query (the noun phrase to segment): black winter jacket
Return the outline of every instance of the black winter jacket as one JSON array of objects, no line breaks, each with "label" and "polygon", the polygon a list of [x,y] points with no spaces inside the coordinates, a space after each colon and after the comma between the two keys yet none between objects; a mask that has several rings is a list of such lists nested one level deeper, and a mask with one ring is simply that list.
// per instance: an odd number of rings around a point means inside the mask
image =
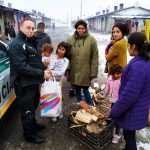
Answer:
[{"label": "black winter jacket", "polygon": [[44,77],[43,79],[44,73],[44,69],[45,69],[42,63],[41,58],[40,51],[35,48],[35,40],[32,38],[27,38],[25,34],[21,31],[20,30],[16,38],[14,38],[12,42],[9,44],[9,48],[8,52],[10,60],[10,80],[11,86],[16,79],[22,86],[26,86],[35,84],[39,84],[44,82]]},{"label": "black winter jacket", "polygon": [[46,43],[51,44],[51,40],[50,36],[49,36],[45,33],[38,31],[35,33],[36,39],[37,47],[40,51],[42,47],[42,45]]}]

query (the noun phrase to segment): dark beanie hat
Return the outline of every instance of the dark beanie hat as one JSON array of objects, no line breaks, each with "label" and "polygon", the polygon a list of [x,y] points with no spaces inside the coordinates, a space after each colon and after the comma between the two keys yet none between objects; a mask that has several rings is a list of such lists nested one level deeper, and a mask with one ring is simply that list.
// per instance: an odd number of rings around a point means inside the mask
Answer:
[{"label": "dark beanie hat", "polygon": [[122,33],[123,37],[124,36],[129,34],[129,29],[128,24],[118,23],[116,23],[113,27],[112,29],[114,29],[114,27],[118,27]]}]

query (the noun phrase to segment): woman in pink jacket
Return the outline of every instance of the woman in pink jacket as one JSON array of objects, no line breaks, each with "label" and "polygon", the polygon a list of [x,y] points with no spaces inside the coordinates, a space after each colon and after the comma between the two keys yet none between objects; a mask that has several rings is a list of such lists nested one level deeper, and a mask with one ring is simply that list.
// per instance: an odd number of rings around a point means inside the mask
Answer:
[{"label": "woman in pink jacket", "polygon": [[[122,67],[116,64],[117,65],[113,65],[110,69],[110,75],[107,80],[106,85],[105,92],[105,96],[106,98],[107,96],[112,103],[112,107],[114,103],[118,100],[118,96],[120,87],[120,84],[122,72],[123,71]],[[115,127],[115,134],[113,136],[112,143],[116,144],[117,143],[118,143],[121,137],[119,134],[120,129],[116,124]]]}]

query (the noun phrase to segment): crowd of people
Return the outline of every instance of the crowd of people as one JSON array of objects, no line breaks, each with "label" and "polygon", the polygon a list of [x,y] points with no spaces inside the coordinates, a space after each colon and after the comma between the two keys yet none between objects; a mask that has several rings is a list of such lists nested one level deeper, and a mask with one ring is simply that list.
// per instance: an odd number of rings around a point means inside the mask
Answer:
[{"label": "crowd of people", "polygon": [[[70,82],[76,93],[76,97],[77,101],[83,101],[82,93],[83,92],[87,103],[92,105],[92,99],[89,91],[89,87],[92,79],[96,78],[98,73],[98,48],[96,40],[88,31],[87,24],[84,20],[78,20],[74,26],[75,31],[71,37],[67,41],[63,41],[58,44],[55,55],[54,53],[51,39],[44,31],[45,27],[44,23],[39,23],[37,27],[37,32],[34,33],[35,26],[32,20],[29,18],[23,20],[20,25],[20,30],[15,38],[9,43],[10,71],[10,80],[11,84],[14,84],[15,91],[19,105],[21,114],[21,120],[23,128],[23,134],[26,140],[26,141],[39,144],[45,142],[45,138],[36,134],[36,132],[45,128],[45,125],[36,122],[35,116],[35,112],[39,104],[40,94],[39,85],[43,83],[45,79],[48,80],[55,76],[58,81],[62,80],[67,73],[68,82]],[[106,65],[105,73],[108,73],[108,78],[106,82],[105,95],[112,103],[112,107],[110,111],[110,117],[115,123],[115,133],[112,140],[113,143],[118,143],[121,137],[120,133],[120,129],[123,129],[123,133],[125,141],[125,150],[137,150],[135,135],[136,131],[145,127],[148,122],[148,115],[150,103],[150,93],[149,95],[150,87],[150,44],[148,43],[144,34],[139,32],[129,34],[129,29],[127,24],[117,23],[112,27],[111,43],[107,46],[105,56],[107,62]],[[130,55],[135,57],[127,64],[127,48]],[[52,120],[57,121],[57,117],[53,117]],[[59,117],[63,118],[63,113],[61,113]],[[128,40],[124,38],[128,35]]]}]

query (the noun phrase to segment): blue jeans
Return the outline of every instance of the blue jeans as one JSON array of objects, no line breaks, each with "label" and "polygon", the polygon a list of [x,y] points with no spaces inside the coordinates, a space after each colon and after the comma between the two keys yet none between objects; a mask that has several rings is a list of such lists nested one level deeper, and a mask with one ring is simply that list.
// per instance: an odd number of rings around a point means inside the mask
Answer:
[{"label": "blue jeans", "polygon": [[91,96],[89,91],[89,87],[87,86],[82,86],[74,85],[76,92],[76,97],[78,101],[82,101],[82,96],[81,89],[83,89],[83,92],[86,99],[86,101],[88,104],[92,104],[92,101]]}]

